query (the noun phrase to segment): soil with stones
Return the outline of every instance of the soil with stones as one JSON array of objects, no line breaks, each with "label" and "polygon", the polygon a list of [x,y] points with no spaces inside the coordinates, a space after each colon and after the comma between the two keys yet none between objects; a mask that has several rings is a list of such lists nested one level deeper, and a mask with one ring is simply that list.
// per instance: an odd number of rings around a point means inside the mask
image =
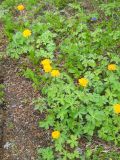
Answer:
[{"label": "soil with stones", "polygon": [[[40,94],[34,90],[30,81],[24,78],[18,74],[20,69],[20,67],[22,64],[22,60],[17,61],[5,58],[1,61],[0,70],[1,75],[2,73],[3,83],[5,87],[5,96],[6,108],[4,111],[2,108],[0,115],[2,127],[1,130],[2,135],[0,141],[1,146],[0,151],[0,160],[35,160],[37,156],[37,149],[38,147],[47,146],[49,142],[49,133],[46,132],[38,127],[38,122],[39,120],[44,118],[44,115],[42,115],[38,112],[34,110],[34,107],[32,103],[33,98],[41,97],[40,96]],[[4,47],[0,46],[2,52]],[[0,25],[0,29],[2,29],[2,25]]]},{"label": "soil with stones", "polygon": [[[3,132],[4,120],[5,114],[4,105],[2,101],[0,103],[0,160],[2,159],[3,151]],[[2,56],[6,46],[5,43],[6,45],[6,38],[5,38],[3,33],[2,30],[3,26],[1,22],[0,25],[0,59],[1,57]],[[3,77],[4,73],[2,69],[1,60],[0,63],[0,85],[3,85]],[[2,92],[3,88],[2,91],[0,88],[0,92]]]}]

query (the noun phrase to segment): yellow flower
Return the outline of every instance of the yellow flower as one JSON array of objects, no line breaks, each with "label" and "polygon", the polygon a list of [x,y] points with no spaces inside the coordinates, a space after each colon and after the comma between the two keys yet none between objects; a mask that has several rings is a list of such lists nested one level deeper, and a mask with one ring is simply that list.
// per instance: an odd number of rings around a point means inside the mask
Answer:
[{"label": "yellow flower", "polygon": [[23,11],[25,9],[24,5],[20,4],[22,5],[18,5],[17,8],[19,11]]},{"label": "yellow flower", "polygon": [[48,65],[49,64],[50,66],[51,61],[49,59],[45,59],[41,61],[41,63],[44,67],[44,65]]},{"label": "yellow flower", "polygon": [[31,35],[31,30],[27,29],[26,28],[23,32],[23,36],[26,37],[32,36]]},{"label": "yellow flower", "polygon": [[52,70],[51,73],[52,78],[53,77],[57,77],[61,75],[60,74],[59,70]]},{"label": "yellow flower", "polygon": [[112,107],[114,108],[114,112],[117,114],[119,114],[120,112],[120,104],[116,104]]},{"label": "yellow flower", "polygon": [[52,134],[52,138],[54,139],[58,139],[60,136],[60,132],[58,131],[53,131]]},{"label": "yellow flower", "polygon": [[44,65],[43,68],[45,72],[51,72],[52,68],[51,65],[47,64],[49,65]]},{"label": "yellow flower", "polygon": [[117,66],[114,64],[109,64],[108,66],[108,70],[113,71],[117,69]]},{"label": "yellow flower", "polygon": [[88,84],[88,80],[86,78],[82,78],[78,80],[79,84],[84,87],[86,87]]}]

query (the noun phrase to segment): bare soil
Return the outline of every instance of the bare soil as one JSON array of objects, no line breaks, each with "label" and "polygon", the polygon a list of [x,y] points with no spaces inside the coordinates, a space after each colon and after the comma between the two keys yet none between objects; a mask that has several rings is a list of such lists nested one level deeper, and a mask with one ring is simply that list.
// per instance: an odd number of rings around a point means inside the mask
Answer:
[{"label": "bare soil", "polygon": [[[0,160],[35,160],[37,157],[37,148],[42,146],[46,146],[50,143],[49,136],[50,138],[49,133],[43,130],[38,127],[38,122],[39,120],[44,118],[44,115],[43,115],[38,112],[34,110],[34,107],[32,103],[33,98],[35,98],[40,97],[40,93],[34,90],[30,81],[24,78],[18,74],[20,70],[20,66],[22,65],[22,59],[18,61],[13,60],[5,58],[3,59],[0,65],[0,71],[2,79],[2,83],[4,84],[5,88],[5,108],[1,107],[0,110],[0,135],[1,133],[0,140]],[[5,51],[6,45],[5,38],[3,34],[1,34],[0,39],[0,49],[1,53]],[[3,28],[1,24],[0,27],[1,33]]]}]

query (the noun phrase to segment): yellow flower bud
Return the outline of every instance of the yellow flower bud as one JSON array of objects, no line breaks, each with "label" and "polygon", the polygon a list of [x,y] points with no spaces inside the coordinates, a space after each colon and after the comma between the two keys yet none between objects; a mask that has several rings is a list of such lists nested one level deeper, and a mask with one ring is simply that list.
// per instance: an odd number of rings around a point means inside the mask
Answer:
[{"label": "yellow flower bud", "polygon": [[26,28],[23,32],[23,36],[26,37],[32,36],[31,35],[31,30],[27,29]]},{"label": "yellow flower bud", "polygon": [[109,64],[108,66],[108,70],[111,71],[113,71],[117,69],[117,66],[114,64]]},{"label": "yellow flower bud", "polygon": [[120,104],[116,104],[112,107],[114,108],[114,112],[117,114],[119,114],[120,112]]},{"label": "yellow flower bud", "polygon": [[19,11],[23,11],[25,9],[24,5],[20,4],[22,5],[18,5],[17,8]]},{"label": "yellow flower bud", "polygon": [[60,74],[59,70],[52,70],[51,73],[52,78],[53,77],[57,77],[61,75]]},{"label": "yellow flower bud", "polygon": [[79,85],[83,86],[81,87],[86,87],[88,84],[88,80],[86,78],[82,78],[78,80]]},{"label": "yellow flower bud", "polygon": [[52,134],[52,138],[54,139],[58,139],[60,136],[60,132],[58,131],[53,131]]}]

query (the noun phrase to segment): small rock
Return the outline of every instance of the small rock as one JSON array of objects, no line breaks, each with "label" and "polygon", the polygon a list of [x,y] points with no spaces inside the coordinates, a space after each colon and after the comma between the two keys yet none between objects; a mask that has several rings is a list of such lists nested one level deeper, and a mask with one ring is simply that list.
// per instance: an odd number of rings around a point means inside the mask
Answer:
[{"label": "small rock", "polygon": [[12,143],[8,142],[6,142],[5,146],[4,144],[4,149],[9,149],[11,147]]},{"label": "small rock", "polygon": [[80,153],[78,154],[82,154],[82,149],[78,147],[78,148],[75,149]]}]

